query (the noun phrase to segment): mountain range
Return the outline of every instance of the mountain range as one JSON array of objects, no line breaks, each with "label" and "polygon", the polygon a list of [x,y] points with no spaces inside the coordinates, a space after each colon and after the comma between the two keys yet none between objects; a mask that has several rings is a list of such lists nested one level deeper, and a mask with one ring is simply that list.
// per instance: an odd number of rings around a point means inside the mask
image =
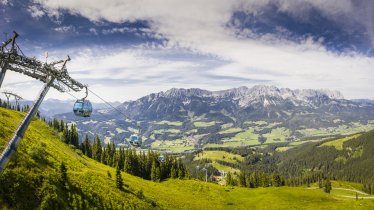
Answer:
[{"label": "mountain range", "polygon": [[[154,93],[135,100],[122,103],[116,109],[96,110],[90,119],[75,118],[72,113],[56,115],[68,122],[73,121],[77,123],[82,136],[86,133],[92,136],[97,134],[104,139],[120,143],[131,134],[137,132],[137,127],[140,126],[140,133],[145,141],[145,146],[149,146],[157,140],[161,141],[182,139],[191,139],[195,148],[211,143],[221,144],[223,141],[239,139],[238,135],[243,135],[250,130],[254,135],[243,139],[254,138],[261,138],[265,135],[269,139],[284,141],[297,140],[310,137],[315,137],[314,133],[308,136],[309,131],[323,131],[326,136],[339,134],[338,130],[346,129],[358,130],[370,127],[374,124],[374,104],[363,101],[354,101],[345,99],[339,91],[327,90],[300,89],[294,90],[269,86],[258,85],[250,88],[242,87],[219,91],[211,91],[199,89],[178,89],[174,88],[164,92]],[[283,134],[279,138],[275,138],[272,132],[277,132],[281,130]]]}]

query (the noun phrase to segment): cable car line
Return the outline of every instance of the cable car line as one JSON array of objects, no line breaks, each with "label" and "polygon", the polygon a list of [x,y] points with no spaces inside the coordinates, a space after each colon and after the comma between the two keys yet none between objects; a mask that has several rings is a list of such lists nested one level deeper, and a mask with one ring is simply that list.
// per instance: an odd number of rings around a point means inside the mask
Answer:
[{"label": "cable car line", "polygon": [[106,104],[110,106],[113,110],[115,110],[129,120],[135,122],[134,120],[133,120],[124,113],[122,112],[118,109],[105,100],[97,94],[95,93],[90,89],[87,90],[90,92],[101,100]]},{"label": "cable car line", "polygon": [[[90,92],[112,108],[125,117],[125,119],[131,120],[129,121],[132,122],[136,123],[136,124],[138,128],[138,133],[136,134],[132,134],[129,138],[129,140],[130,141],[126,142],[135,147],[141,147],[143,142],[142,141],[140,135],[140,127],[138,122],[134,120],[133,120],[125,114],[115,107],[113,106],[108,102],[101,97],[90,89],[87,90]],[[124,141],[127,141],[125,138]]]},{"label": "cable car line", "polygon": [[[138,124],[138,134],[131,134],[128,141],[125,137],[123,140],[124,141],[131,147],[136,148],[142,147],[142,144],[141,137],[139,137],[140,131],[140,127]],[[137,123],[136,121],[132,120],[125,114],[113,106],[108,102],[97,94],[91,90],[87,88],[87,90],[104,102],[105,104],[110,106],[111,108],[115,110],[121,114],[132,122],[136,122]],[[68,92],[65,93],[67,93],[79,101],[79,99],[75,96]],[[96,112],[98,113],[106,118],[110,119],[102,113],[98,111]],[[86,92],[86,96],[85,99],[87,97],[87,93]]]}]

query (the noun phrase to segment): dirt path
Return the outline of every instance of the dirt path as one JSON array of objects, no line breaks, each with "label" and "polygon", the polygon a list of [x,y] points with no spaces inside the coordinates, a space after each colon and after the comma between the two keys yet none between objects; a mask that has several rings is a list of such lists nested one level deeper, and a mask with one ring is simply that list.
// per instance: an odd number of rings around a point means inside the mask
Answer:
[{"label": "dirt path", "polygon": [[332,190],[336,189],[349,191],[358,193],[362,195],[366,195],[367,197],[368,194],[364,192],[354,189],[342,188],[332,188]]}]

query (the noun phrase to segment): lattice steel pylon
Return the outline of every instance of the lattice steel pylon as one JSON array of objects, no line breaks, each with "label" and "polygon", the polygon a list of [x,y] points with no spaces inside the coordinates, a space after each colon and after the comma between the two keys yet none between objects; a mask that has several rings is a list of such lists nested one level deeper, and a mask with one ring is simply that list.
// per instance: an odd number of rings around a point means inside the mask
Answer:
[{"label": "lattice steel pylon", "polygon": [[2,93],[6,96],[7,100],[7,106],[10,106],[9,98],[12,96],[13,96],[16,102],[16,109],[19,105],[19,100],[23,99],[22,97],[16,94],[9,91],[3,91]]},{"label": "lattice steel pylon", "polygon": [[[30,58],[24,55],[16,42],[18,35],[15,31],[13,37],[1,44],[0,49],[0,66],[1,70],[0,75],[0,89],[7,70],[14,71],[41,81],[45,84],[39,95],[32,106],[32,107],[27,114],[16,130],[13,137],[5,148],[0,156],[0,173],[2,173],[10,158],[15,151],[18,144],[24,135],[26,130],[32,119],[35,115],[48,91],[52,87],[63,93],[68,90],[79,91],[86,87],[86,86],[70,77],[67,71],[66,64],[70,59],[69,55],[65,60],[56,61],[49,63],[44,63],[34,58]],[[58,64],[62,64],[61,68],[56,67]],[[10,45],[10,49],[6,49],[8,45]]]}]

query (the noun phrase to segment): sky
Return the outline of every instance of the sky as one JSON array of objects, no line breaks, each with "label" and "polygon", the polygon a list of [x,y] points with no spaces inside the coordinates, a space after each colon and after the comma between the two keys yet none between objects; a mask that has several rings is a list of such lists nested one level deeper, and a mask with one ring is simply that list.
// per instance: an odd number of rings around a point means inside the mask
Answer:
[{"label": "sky", "polygon": [[[331,89],[341,91],[346,99],[363,98],[374,99],[374,1],[370,0],[191,0],[40,0],[25,1],[21,0],[0,0],[0,40],[4,40],[15,31],[20,34],[18,45],[27,56],[45,60],[44,53],[48,52],[48,61],[63,59],[68,55],[73,59],[67,64],[69,74],[108,101],[121,101],[133,100],[154,92],[165,91],[171,88],[199,88],[211,90],[220,90],[242,86],[273,85],[281,88],[302,89]],[[10,90],[27,99],[34,99],[42,88],[42,83],[20,74],[8,71],[1,89]],[[48,93],[47,98],[72,99],[70,95],[53,90]],[[78,98],[85,96],[83,92],[70,92]],[[100,101],[91,94],[88,98],[93,101]]]}]

